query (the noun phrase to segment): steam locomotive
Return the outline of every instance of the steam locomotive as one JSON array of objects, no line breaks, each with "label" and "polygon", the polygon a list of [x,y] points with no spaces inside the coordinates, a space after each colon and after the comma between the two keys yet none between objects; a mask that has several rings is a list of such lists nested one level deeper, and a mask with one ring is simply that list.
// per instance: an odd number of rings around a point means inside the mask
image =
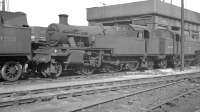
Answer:
[{"label": "steam locomotive", "polygon": [[[20,78],[22,73],[36,72],[41,74],[45,77],[59,77],[64,70],[71,70],[76,73],[81,74],[89,75],[94,73],[94,71],[105,72],[112,72],[126,70],[134,71],[142,67],[152,69],[155,67],[163,68],[170,67],[175,67],[180,65],[180,34],[167,29],[159,29],[153,30],[146,27],[132,24],[127,25],[109,26],[74,26],[67,23],[66,15],[60,15],[60,24],[50,24],[47,29],[46,34],[46,41],[31,42],[30,30],[25,23],[18,25],[7,26],[3,22],[1,26],[1,37],[5,38],[7,39],[0,40],[1,44],[0,45],[1,75],[4,80],[14,81]],[[186,60],[188,63],[195,58],[195,52],[199,50],[200,46],[200,41],[185,41],[185,52]],[[10,20],[18,20],[23,19],[18,16]]]},{"label": "steam locomotive", "polygon": [[[112,72],[126,70],[136,71],[139,68],[144,67],[150,69],[157,67],[159,68],[176,67],[180,65],[180,34],[176,32],[166,29],[159,29],[153,30],[146,27],[132,24],[127,25],[111,26],[76,26],[70,25],[66,22],[67,15],[60,15],[60,24],[50,24],[47,29],[46,36],[46,43],[38,47],[34,52],[33,60],[38,63],[36,71],[42,73],[45,77],[54,75],[52,76],[58,77],[65,70],[71,70],[78,73],[89,75],[95,71],[106,72]],[[190,64],[191,60],[193,60],[195,56],[195,52],[199,50],[200,46],[199,40],[191,41],[185,41],[185,52],[186,62]]]}]

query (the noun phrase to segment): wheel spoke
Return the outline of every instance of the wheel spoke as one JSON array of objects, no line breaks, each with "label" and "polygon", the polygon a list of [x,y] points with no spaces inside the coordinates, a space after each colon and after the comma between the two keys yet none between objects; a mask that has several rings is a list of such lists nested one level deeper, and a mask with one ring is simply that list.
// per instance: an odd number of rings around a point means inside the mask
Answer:
[{"label": "wheel spoke", "polygon": [[62,65],[61,64],[57,62],[57,63],[51,65],[54,67],[55,71],[54,75],[55,73],[55,77],[59,77],[61,75],[62,71]]},{"label": "wheel spoke", "polygon": [[13,81],[18,80],[20,77],[22,72],[22,68],[21,65],[15,62],[7,62],[7,63],[3,65],[5,66],[3,66],[1,71],[2,77],[4,80]]},{"label": "wheel spoke", "polygon": [[45,77],[54,77],[55,78],[60,76],[62,72],[62,65],[59,63],[54,63],[52,64],[48,63],[46,64],[42,64],[41,67],[42,65],[41,70],[41,74]]},{"label": "wheel spoke", "polygon": [[43,64],[42,67],[41,74],[45,77],[50,76],[50,72],[49,71],[50,67],[49,64]]},{"label": "wheel spoke", "polygon": [[83,66],[81,69],[82,73],[86,75],[90,75],[93,74],[94,70],[95,70],[94,67],[90,66]]}]

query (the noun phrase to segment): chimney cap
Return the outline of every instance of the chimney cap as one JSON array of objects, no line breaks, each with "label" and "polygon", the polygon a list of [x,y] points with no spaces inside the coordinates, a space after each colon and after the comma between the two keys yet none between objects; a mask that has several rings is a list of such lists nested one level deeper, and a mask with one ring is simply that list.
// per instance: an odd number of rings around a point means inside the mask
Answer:
[{"label": "chimney cap", "polygon": [[66,14],[59,14],[59,16],[64,16],[68,17],[68,15]]}]

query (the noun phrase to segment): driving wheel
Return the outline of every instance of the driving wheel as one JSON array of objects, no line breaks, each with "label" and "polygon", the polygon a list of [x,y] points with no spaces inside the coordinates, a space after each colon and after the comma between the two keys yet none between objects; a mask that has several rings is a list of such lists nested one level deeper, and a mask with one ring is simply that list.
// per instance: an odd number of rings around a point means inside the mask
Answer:
[{"label": "driving wheel", "polygon": [[22,65],[16,62],[7,62],[7,63],[3,65],[1,72],[2,77],[4,80],[11,81],[15,81],[19,79],[22,73]]}]

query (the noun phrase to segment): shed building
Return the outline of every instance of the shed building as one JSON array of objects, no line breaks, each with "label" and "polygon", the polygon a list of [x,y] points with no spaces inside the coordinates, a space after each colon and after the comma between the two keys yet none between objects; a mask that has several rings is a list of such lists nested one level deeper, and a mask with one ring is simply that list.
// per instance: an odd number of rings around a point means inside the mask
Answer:
[{"label": "shed building", "polygon": [[[172,30],[180,32],[181,20],[181,8],[177,6],[158,0],[145,0],[147,1],[142,1],[123,4],[98,7],[88,8],[87,11],[87,19],[90,25],[102,24],[106,26],[110,26],[123,24],[133,24],[146,26],[150,29],[157,29],[159,28]],[[186,38],[192,38],[199,39],[200,27],[200,13],[185,9],[185,32]]]}]

